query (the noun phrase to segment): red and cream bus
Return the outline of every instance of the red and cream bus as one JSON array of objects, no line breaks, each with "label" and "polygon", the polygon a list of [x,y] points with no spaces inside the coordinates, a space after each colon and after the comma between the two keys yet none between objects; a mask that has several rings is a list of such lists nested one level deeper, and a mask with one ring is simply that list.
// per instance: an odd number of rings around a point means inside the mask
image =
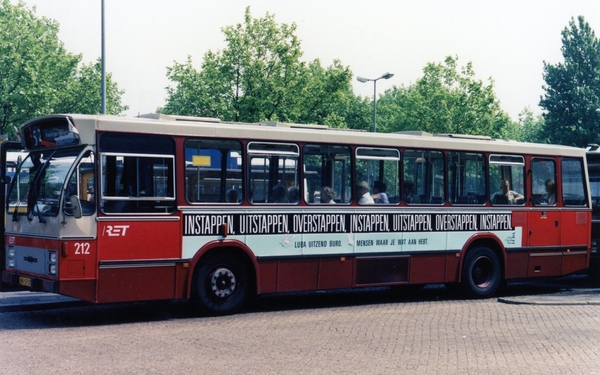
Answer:
[{"label": "red and cream bus", "polygon": [[[585,150],[569,147],[529,144],[478,137],[419,133],[387,134],[334,130],[324,126],[275,123],[227,123],[215,119],[151,115],[133,119],[105,116],[53,115],[33,119],[20,126],[21,146],[28,151],[7,191],[3,283],[67,295],[95,303],[179,299],[191,299],[209,314],[233,313],[255,294],[430,283],[460,283],[470,296],[485,298],[493,295],[506,280],[566,275],[589,267],[591,212]],[[554,197],[545,187],[552,181]]]}]

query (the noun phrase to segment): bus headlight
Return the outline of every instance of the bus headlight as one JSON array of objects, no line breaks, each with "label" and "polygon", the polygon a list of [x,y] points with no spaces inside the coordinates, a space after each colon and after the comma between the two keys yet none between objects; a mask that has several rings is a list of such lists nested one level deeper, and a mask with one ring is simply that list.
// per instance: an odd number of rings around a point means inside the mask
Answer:
[{"label": "bus headlight", "polygon": [[591,244],[591,253],[595,253],[594,254],[598,252],[598,239],[592,239]]},{"label": "bus headlight", "polygon": [[15,250],[14,246],[9,246],[6,246],[6,264],[7,268],[15,268]]},{"label": "bus headlight", "polygon": [[57,275],[57,265],[58,253],[55,251],[49,251],[48,254],[48,274],[51,275]]}]

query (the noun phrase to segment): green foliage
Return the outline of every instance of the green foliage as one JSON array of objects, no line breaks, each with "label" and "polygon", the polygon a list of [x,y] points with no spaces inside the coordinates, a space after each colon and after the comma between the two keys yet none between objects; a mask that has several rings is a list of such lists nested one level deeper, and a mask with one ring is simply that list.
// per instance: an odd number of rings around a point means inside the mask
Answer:
[{"label": "green foliage", "polygon": [[525,142],[544,143],[549,143],[543,132],[544,122],[544,118],[540,115],[535,115],[530,108],[525,108],[519,115],[517,127],[517,134],[514,139]]},{"label": "green foliage", "polygon": [[562,41],[563,45],[561,49],[564,61],[555,65],[544,62],[545,94],[540,101],[540,106],[545,110],[544,117],[543,136],[551,143],[570,145],[582,147],[590,143],[600,143],[600,117],[596,110],[600,105],[600,48],[599,41],[594,32],[581,15],[576,20],[572,18],[568,26],[562,32]]},{"label": "green foliage", "polygon": [[71,72],[77,65],[79,57],[67,53],[58,39],[58,23],[44,18],[37,18],[32,11],[26,9],[24,3],[20,2],[16,5],[12,5],[8,0],[2,0],[0,11],[0,29],[2,33],[0,37],[0,132],[4,133],[9,126],[15,126],[29,118],[43,113],[44,109],[40,108],[40,102],[45,102],[50,96],[55,103],[56,81],[63,83],[71,79]]},{"label": "green foliage", "polygon": [[217,103],[219,96],[215,96],[214,100],[209,94],[208,90],[214,91],[214,87],[198,86],[201,82],[199,78],[199,73],[193,68],[190,55],[184,64],[175,62],[175,65],[167,68],[167,77],[178,84],[175,88],[167,87],[168,99],[165,107],[161,108],[159,112],[182,115],[193,116],[219,117],[219,114],[224,112],[224,108],[219,110]]},{"label": "green foliage", "polygon": [[363,97],[353,95],[352,97],[348,98],[347,106],[345,108],[344,117],[346,120],[347,127],[351,129],[370,131],[372,129],[373,109],[372,101],[367,98],[361,98]]},{"label": "green foliage", "polygon": [[351,111],[353,99],[356,97],[352,92],[351,82],[352,74],[348,67],[342,66],[340,60],[335,60],[332,66],[325,69],[322,67],[319,60],[315,60],[308,65],[305,84],[298,96],[300,100],[297,104],[299,109],[296,121],[302,123],[316,123],[328,125],[331,127],[346,127],[346,117]]},{"label": "green foliage", "polygon": [[486,135],[498,138],[511,138],[513,125],[508,115],[502,111],[494,92],[494,84],[492,79],[487,85],[476,79],[471,62],[459,71],[456,57],[447,57],[443,64],[428,63],[423,70],[424,74],[414,85],[397,87],[387,90],[378,101],[378,131],[403,131],[414,130],[435,133],[445,133],[479,135]]},{"label": "green foliage", "polygon": [[300,60],[302,53],[299,41],[295,34],[296,25],[276,24],[273,15],[267,13],[264,18],[252,19],[249,6],[245,13],[244,24],[222,28],[227,47],[218,52],[209,51],[205,54],[200,71],[193,68],[191,57],[184,63],[176,63],[167,69],[167,77],[175,84],[167,88],[167,101],[161,112],[166,113],[193,116],[216,117],[229,121],[255,122],[260,121],[274,121],[327,124],[336,127],[348,126],[346,115],[352,116],[354,99],[351,89],[352,73],[337,60],[325,70],[318,59],[308,64]]},{"label": "green foliage", "polygon": [[[96,62],[81,66],[67,86],[68,89],[59,91],[58,96],[59,99],[54,109],[55,113],[68,113],[97,114],[101,113],[101,97],[99,97],[101,90],[101,59]],[[126,111],[129,107],[121,104],[121,97],[125,90],[119,90],[117,83],[112,80],[112,75],[106,72],[106,113],[116,115]]]},{"label": "green foliage", "polygon": [[[35,15],[35,8],[29,11],[21,0],[15,6],[8,0],[0,0],[0,78],[0,133],[12,133],[12,128],[33,117],[51,113],[64,112],[69,109],[83,113],[100,113],[100,90],[93,93],[87,84],[96,76],[99,88],[100,79],[99,70],[84,66],[80,73],[77,68],[82,57],[67,52],[58,37],[59,24],[55,21]],[[120,106],[120,96],[122,92],[117,89],[115,83],[106,83],[110,90],[112,100],[116,100],[117,105],[111,105],[112,113],[119,113],[127,107]],[[98,104],[89,105],[93,98],[94,97]]]},{"label": "green foliage", "polygon": [[[295,35],[296,25],[278,25],[268,12],[264,18],[253,19],[247,7],[243,24],[223,28],[227,47],[218,52],[208,51],[204,56],[200,71],[194,68],[190,56],[185,63],[176,63],[167,69],[167,76],[174,85],[167,87],[167,103],[160,111],[164,113],[205,117],[217,117],[227,121],[255,122],[268,120],[273,121],[326,124],[331,127],[346,128],[372,131],[372,99],[354,96],[351,86],[352,72],[337,60],[325,69],[318,59],[309,63],[301,62],[300,42]],[[459,70],[456,58],[448,57],[442,64],[429,63],[424,69],[424,75],[415,85],[396,87],[385,92],[377,102],[378,131],[385,132],[408,130],[419,130],[428,132],[490,135],[497,138],[517,138],[520,128],[502,111],[494,93],[493,80],[486,84],[476,78],[471,63]]]}]

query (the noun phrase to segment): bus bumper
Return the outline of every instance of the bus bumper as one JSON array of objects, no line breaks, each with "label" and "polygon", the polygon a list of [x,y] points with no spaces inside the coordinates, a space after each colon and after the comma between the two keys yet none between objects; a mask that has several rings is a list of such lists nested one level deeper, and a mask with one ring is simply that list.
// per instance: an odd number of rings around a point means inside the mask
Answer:
[{"label": "bus bumper", "polygon": [[27,289],[33,291],[41,291],[45,292],[58,293],[58,283],[52,280],[40,279],[41,278],[27,276],[5,271],[2,271],[2,283],[6,283],[12,287],[19,287]]}]

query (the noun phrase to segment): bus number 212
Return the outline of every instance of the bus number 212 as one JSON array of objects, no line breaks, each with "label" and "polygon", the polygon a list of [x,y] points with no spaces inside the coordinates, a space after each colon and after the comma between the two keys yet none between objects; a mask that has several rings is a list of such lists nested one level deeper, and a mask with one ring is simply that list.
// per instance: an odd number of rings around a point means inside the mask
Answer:
[{"label": "bus number 212", "polygon": [[82,255],[89,255],[90,253],[90,243],[75,243],[75,254]]}]

